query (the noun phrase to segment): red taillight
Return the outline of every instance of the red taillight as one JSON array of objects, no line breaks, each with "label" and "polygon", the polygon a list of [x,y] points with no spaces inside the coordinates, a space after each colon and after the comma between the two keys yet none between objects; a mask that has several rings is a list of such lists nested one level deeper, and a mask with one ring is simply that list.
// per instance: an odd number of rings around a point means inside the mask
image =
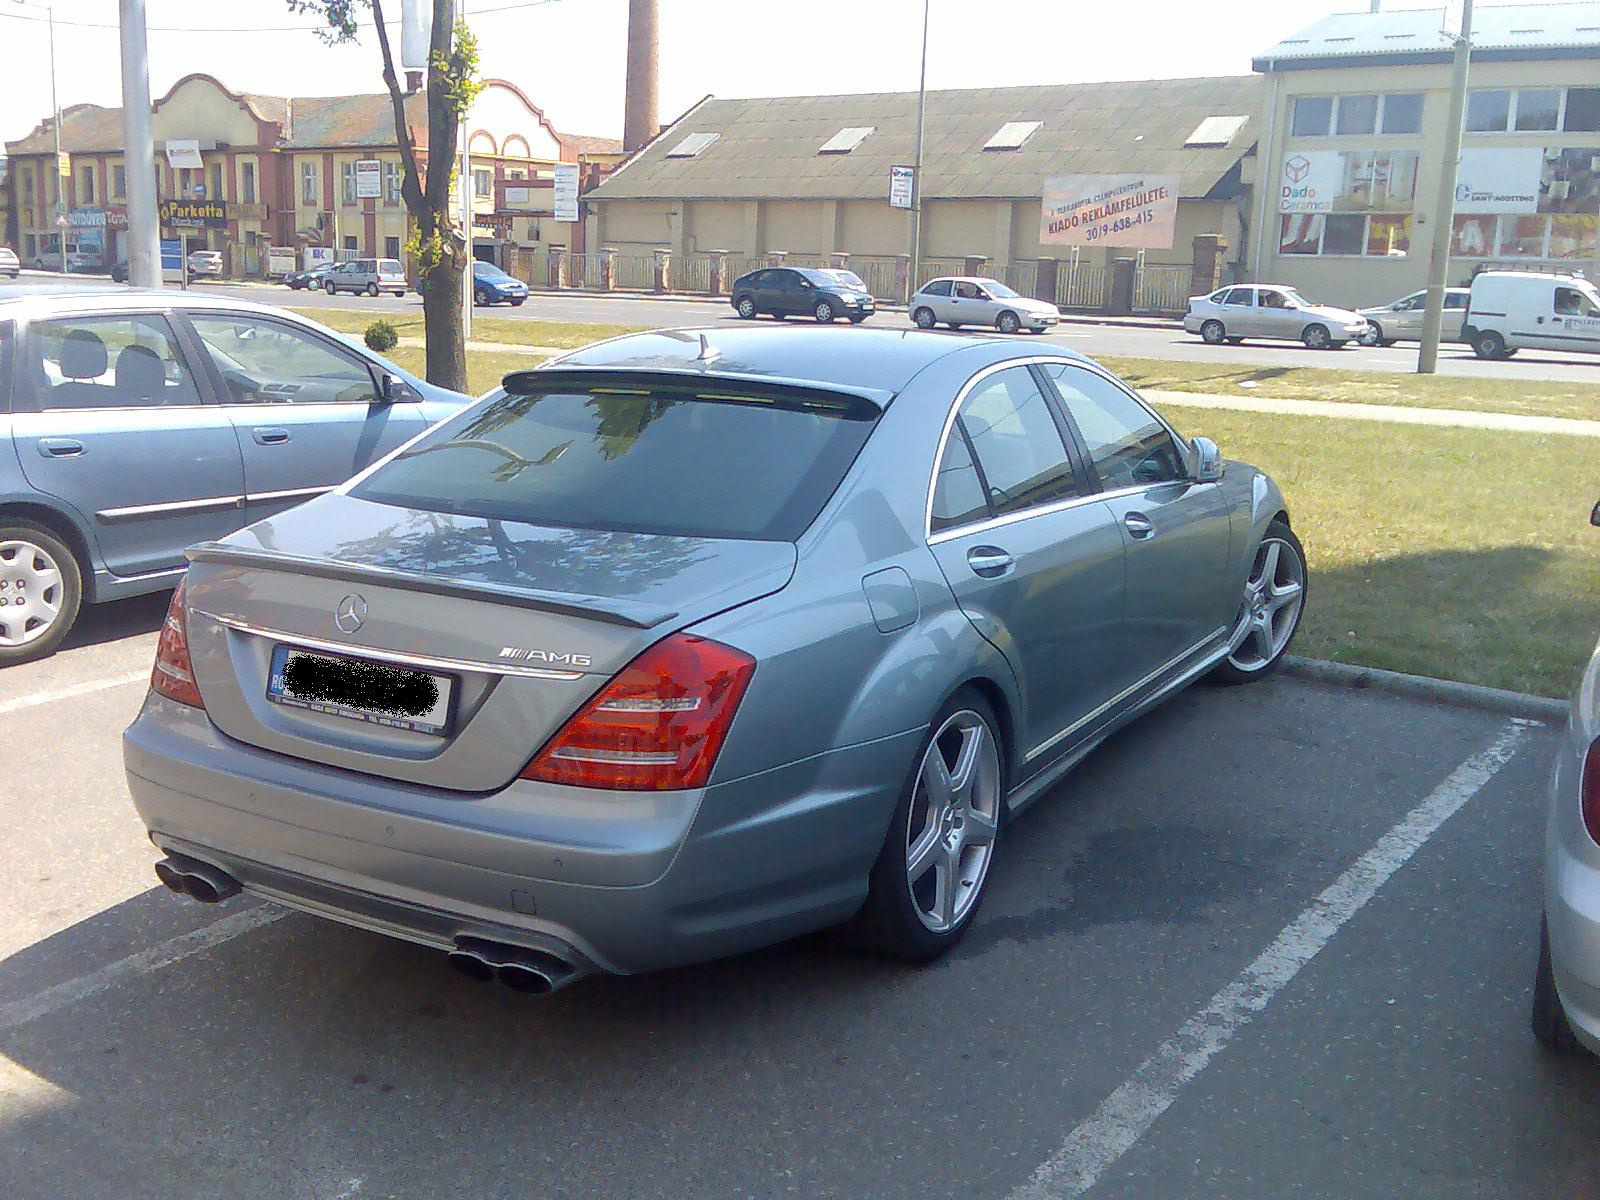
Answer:
[{"label": "red taillight", "polygon": [[550,783],[625,790],[671,790],[705,785],[755,667],[755,659],[719,642],[677,633],[648,648],[577,712],[523,770],[522,777]]},{"label": "red taillight", "polygon": [[151,689],[168,698],[194,707],[205,708],[195,681],[187,642],[185,592],[181,582],[171,600],[158,642],[151,682]]},{"label": "red taillight", "polygon": [[1585,757],[1580,786],[1582,817],[1589,836],[1600,845],[1600,738],[1589,747]]}]

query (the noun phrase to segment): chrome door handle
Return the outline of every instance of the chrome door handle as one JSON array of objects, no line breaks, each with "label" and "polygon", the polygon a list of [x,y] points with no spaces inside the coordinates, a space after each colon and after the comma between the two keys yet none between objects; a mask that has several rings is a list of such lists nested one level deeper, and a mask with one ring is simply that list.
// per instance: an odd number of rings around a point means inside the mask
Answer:
[{"label": "chrome door handle", "polygon": [[998,547],[984,545],[971,548],[967,554],[967,562],[974,573],[986,578],[1000,577],[1010,572],[1015,564],[1015,559],[1009,553]]},{"label": "chrome door handle", "polygon": [[40,438],[37,444],[40,455],[47,458],[67,458],[80,456],[86,453],[86,446],[79,439],[52,437]]},{"label": "chrome door handle", "polygon": [[1124,516],[1124,524],[1131,536],[1139,540],[1146,540],[1155,536],[1155,529],[1153,524],[1147,516],[1138,512],[1130,512]]},{"label": "chrome door handle", "polygon": [[276,427],[259,427],[252,430],[253,439],[258,444],[265,446],[287,443],[290,439],[290,434],[287,429]]}]

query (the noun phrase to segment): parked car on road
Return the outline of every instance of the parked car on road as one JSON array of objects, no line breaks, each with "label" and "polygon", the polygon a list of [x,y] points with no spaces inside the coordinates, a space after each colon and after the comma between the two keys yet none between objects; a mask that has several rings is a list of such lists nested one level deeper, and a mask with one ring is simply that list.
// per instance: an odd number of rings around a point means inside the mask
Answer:
[{"label": "parked car on road", "polygon": [[1469,342],[1480,359],[1511,358],[1520,348],[1530,348],[1585,353],[1600,353],[1600,289],[1582,276],[1537,272],[1489,271],[1478,274],[1471,282],[1467,312],[1462,329],[1462,340]]},{"label": "parked car on road", "polygon": [[196,250],[188,254],[186,262],[191,278],[204,277],[221,277],[224,267],[222,253],[214,250]]},{"label": "parked car on road", "polygon": [[71,627],[82,605],[172,587],[183,573],[184,547],[231,531],[329,489],[461,406],[467,398],[428,385],[357,343],[294,314],[216,296],[110,288],[43,291],[8,285],[0,288],[0,414],[10,414],[0,425],[0,666],[49,654]]},{"label": "parked car on road", "polygon": [[1190,297],[1183,324],[1186,331],[1199,334],[1207,344],[1240,343],[1247,337],[1300,341],[1309,349],[1337,349],[1364,334],[1367,319],[1357,312],[1314,303],[1287,285],[1239,284],[1219,289],[1207,296]]},{"label": "parked car on road", "polygon": [[475,304],[481,306],[504,302],[516,306],[522,305],[529,295],[527,285],[491,263],[475,261],[473,265],[473,295]]},{"label": "parked car on road", "polygon": [[0,274],[15,279],[20,275],[20,261],[14,250],[7,246],[0,245]]},{"label": "parked car on road", "polygon": [[752,319],[761,314],[769,314],[780,320],[791,315],[812,317],[819,323],[830,323],[839,317],[846,317],[854,324],[860,324],[875,312],[875,301],[865,287],[848,283],[830,271],[809,268],[769,267],[749,272],[737,278],[730,289],[730,303],[741,318]]},{"label": "parked car on road", "polygon": [[968,326],[991,328],[1010,335],[1024,329],[1031,333],[1041,333],[1059,323],[1059,308],[1051,303],[1022,296],[998,280],[980,277],[946,277],[931,280],[914,294],[908,307],[909,318],[920,328],[931,329],[941,322],[953,330]]},{"label": "parked car on road", "polygon": [[321,285],[326,294],[333,295],[342,292],[362,293],[375,297],[385,292],[402,297],[407,292],[408,282],[400,262],[395,259],[353,259],[339,264],[321,276]]},{"label": "parked car on road", "polygon": [[[1368,326],[1357,339],[1361,344],[1386,346],[1400,340],[1420,340],[1422,333],[1427,292],[1422,289],[1387,305],[1358,310]],[[1441,340],[1459,341],[1462,321],[1465,314],[1469,294],[1467,288],[1446,288],[1441,331]]]},{"label": "parked car on road", "polygon": [[335,264],[325,264],[285,274],[282,281],[292,290],[320,290],[326,274],[334,269]]},{"label": "parked car on road", "polygon": [[1201,438],[1183,439],[1112,374],[1068,350],[904,331],[705,329],[623,335],[522,373],[385,462],[309,503],[197,548],[159,644],[152,692],[123,741],[132,799],[164,857],[156,872],[169,888],[209,902],[248,888],[289,905],[441,949],[465,975],[544,993],[592,971],[635,972],[728,954],[847,921],[868,945],[914,961],[946,952],[973,922],[1015,816],[1116,728],[1200,677],[1238,684],[1270,676],[1290,646],[1305,602],[1306,563],[1273,481]]}]

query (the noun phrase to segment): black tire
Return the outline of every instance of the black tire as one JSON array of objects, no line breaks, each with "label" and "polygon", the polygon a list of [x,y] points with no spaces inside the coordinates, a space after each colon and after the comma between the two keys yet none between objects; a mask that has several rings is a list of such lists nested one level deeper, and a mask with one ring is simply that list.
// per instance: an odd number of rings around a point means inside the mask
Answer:
[{"label": "black tire", "polygon": [[[1208,682],[1228,686],[1256,682],[1271,676],[1279,669],[1287,656],[1304,615],[1309,589],[1309,571],[1301,543],[1288,524],[1280,520],[1274,520],[1269,525],[1261,541],[1276,539],[1290,547],[1299,560],[1302,591],[1298,611],[1294,616],[1293,625],[1284,644],[1275,656],[1263,665],[1247,668],[1236,665],[1230,658],[1224,658],[1206,676]],[[1250,570],[1254,570],[1255,556],[1253,552]]]},{"label": "black tire", "polygon": [[1369,319],[1367,329],[1356,339],[1361,345],[1370,347],[1387,345],[1383,337],[1382,327],[1376,322]]},{"label": "black tire", "polygon": [[924,306],[916,309],[912,314],[912,319],[919,329],[932,330],[937,323],[932,310]]},{"label": "black tire", "polygon": [[1484,360],[1497,360],[1509,357],[1504,338],[1496,331],[1490,330],[1477,333],[1473,341],[1473,350],[1477,357]]},{"label": "black tire", "polygon": [[1531,1011],[1531,1029],[1536,1040],[1547,1052],[1560,1055],[1576,1055],[1584,1049],[1574,1034],[1567,1018],[1555,985],[1549,940],[1547,918],[1541,914],[1540,944]]},{"label": "black tire", "polygon": [[830,301],[824,299],[818,301],[813,310],[813,315],[818,324],[831,324],[835,318],[835,313],[833,305]]},{"label": "black tire", "polygon": [[1243,343],[1245,339],[1240,336],[1229,336],[1225,339],[1228,344],[1235,345],[1239,345]]},{"label": "black tire", "polygon": [[947,322],[947,328],[953,331],[958,331],[962,328],[962,324],[959,322]]},{"label": "black tire", "polygon": [[1225,328],[1222,322],[1218,320],[1212,319],[1204,322],[1200,328],[1200,335],[1203,342],[1213,345],[1222,344],[1227,338]]},{"label": "black tire", "polygon": [[487,292],[483,289],[476,289],[474,292],[474,306],[487,306],[490,302]]},{"label": "black tire", "polygon": [[[49,555],[55,562],[59,572],[61,593],[58,603],[58,614],[52,627],[36,639],[15,647],[0,646],[0,668],[41,658],[52,653],[71,629],[80,611],[82,602],[82,584],[81,567],[69,546],[51,530],[34,522],[7,516],[0,516],[0,544],[15,540],[31,543]],[[0,579],[8,579],[7,563],[0,559]],[[7,587],[5,595],[11,599],[11,589]]]},{"label": "black tire", "polygon": [[866,314],[850,315],[848,319],[852,325],[859,325],[864,322],[867,318]]},{"label": "black tire", "polygon": [[1016,314],[1008,310],[1001,313],[996,320],[996,327],[999,332],[1009,335],[1017,333],[1020,328],[1020,320]]},{"label": "black tire", "polygon": [[[972,688],[961,688],[941,706],[911,762],[907,779],[890,821],[884,844],[870,874],[867,899],[848,929],[858,943],[883,955],[915,963],[931,962],[952,949],[976,919],[1003,848],[1006,820],[1007,748],[1000,735],[1001,728],[989,704]],[[935,932],[921,921],[907,876],[906,845],[921,766],[935,734],[952,716],[963,711],[975,713],[985,722],[998,750],[998,795],[994,847],[974,899],[958,924],[945,932]]]},{"label": "black tire", "polygon": [[736,312],[741,319],[752,320],[758,316],[758,311],[752,297],[745,295],[738,298],[735,303]]},{"label": "black tire", "polygon": [[375,283],[369,283],[365,293],[370,297],[377,298],[380,294],[377,284]]},{"label": "black tire", "polygon": [[513,307],[520,307],[524,302],[524,298],[516,298],[510,301]]},{"label": "black tire", "polygon": [[1314,323],[1304,328],[1301,335],[1301,340],[1307,349],[1318,350],[1324,350],[1331,349],[1334,344],[1329,330],[1323,325]]},{"label": "black tire", "polygon": [[333,296],[337,294],[337,289],[335,285],[332,281],[325,281],[324,286],[325,293],[330,296]]}]

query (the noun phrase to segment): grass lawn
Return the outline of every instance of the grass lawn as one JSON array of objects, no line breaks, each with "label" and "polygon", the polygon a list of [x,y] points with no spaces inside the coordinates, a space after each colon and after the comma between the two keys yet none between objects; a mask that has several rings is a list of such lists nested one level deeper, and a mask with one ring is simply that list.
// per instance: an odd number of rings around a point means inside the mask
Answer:
[{"label": "grass lawn", "polygon": [[[1256,364],[1217,363],[1097,356],[1099,362],[1137,387],[1303,400],[1322,400],[1591,419],[1600,419],[1600,368],[1593,382],[1581,382],[1484,377],[1432,376],[1325,368],[1298,368]],[[1337,361],[1337,353],[1330,352],[1330,360]]]},{"label": "grass lawn", "polygon": [[1166,411],[1182,431],[1215,437],[1226,455],[1269,470],[1282,487],[1311,568],[1308,609],[1295,647],[1299,654],[1564,698],[1576,684],[1600,625],[1600,530],[1589,527],[1588,514],[1600,491],[1592,443],[1586,439],[1196,410],[1170,405]]},{"label": "grass lawn", "polygon": [[[605,324],[528,320],[487,316],[475,311],[472,326],[472,340],[547,347],[572,348],[630,331],[639,327]],[[330,308],[293,308],[292,311],[343,333],[360,338],[373,321],[387,319],[401,337],[424,337],[424,323],[421,311],[403,314]]]},{"label": "grass lawn", "polygon": [[[544,356],[519,353],[469,351],[467,357],[469,394],[481,395],[498,385],[506,374],[534,367],[545,361]],[[384,356],[419,377],[424,377],[425,351],[420,347],[397,347]]]}]

